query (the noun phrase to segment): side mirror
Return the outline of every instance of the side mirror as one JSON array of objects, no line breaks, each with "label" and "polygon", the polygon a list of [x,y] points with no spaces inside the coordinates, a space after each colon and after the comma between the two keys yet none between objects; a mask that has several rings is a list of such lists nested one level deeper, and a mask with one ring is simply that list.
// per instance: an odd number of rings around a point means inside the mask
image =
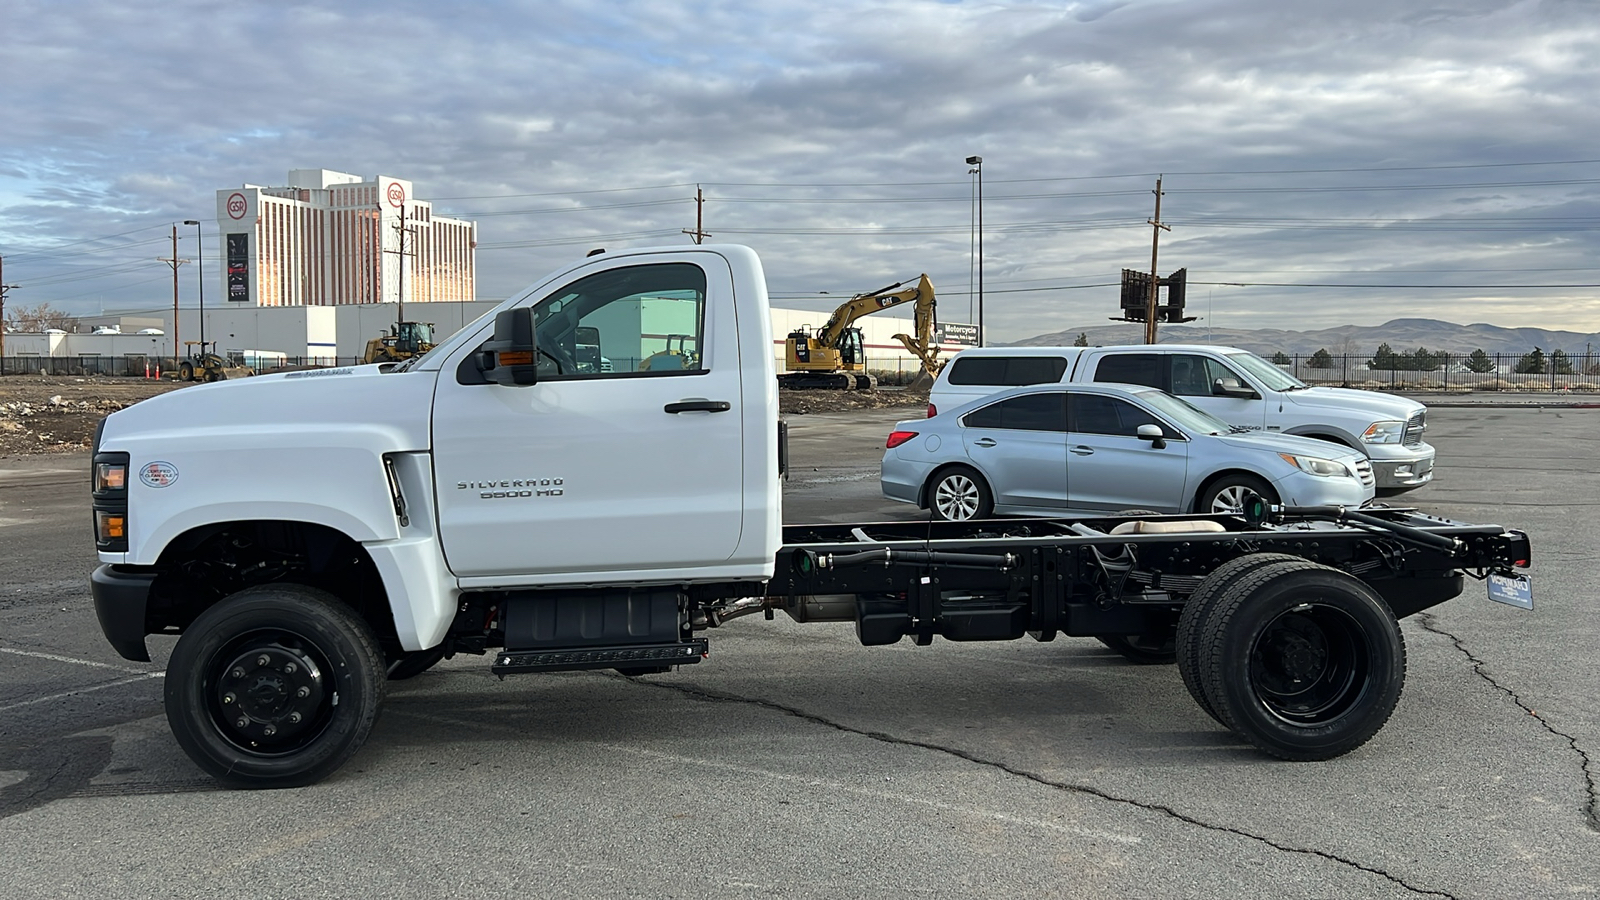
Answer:
[{"label": "side mirror", "polygon": [[478,366],[487,380],[505,386],[529,386],[537,383],[537,342],[532,309],[527,306],[497,313],[493,337],[479,352]]},{"label": "side mirror", "polygon": [[1163,432],[1159,425],[1152,424],[1139,425],[1135,433],[1139,439],[1151,441],[1153,449],[1164,449],[1166,445]]},{"label": "side mirror", "polygon": [[1244,399],[1260,399],[1260,395],[1256,391],[1233,378],[1218,378],[1213,382],[1212,393],[1216,395]]}]

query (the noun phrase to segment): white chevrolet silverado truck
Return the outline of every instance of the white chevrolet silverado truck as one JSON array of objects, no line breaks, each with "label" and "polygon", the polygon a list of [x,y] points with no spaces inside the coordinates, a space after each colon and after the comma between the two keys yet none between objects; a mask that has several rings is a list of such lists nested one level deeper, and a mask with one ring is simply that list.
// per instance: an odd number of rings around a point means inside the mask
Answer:
[{"label": "white chevrolet silverado truck", "polygon": [[100,561],[91,585],[102,631],[123,657],[148,660],[147,639],[176,637],[165,681],[166,712],[177,741],[199,766],[227,784],[259,788],[310,784],[334,771],[362,747],[380,707],[386,680],[413,676],[455,653],[489,654],[496,674],[613,668],[629,675],[669,672],[710,652],[705,632],[743,615],[781,611],[800,622],[852,622],[863,644],[1095,636],[1135,662],[1175,662],[1185,687],[1213,718],[1262,750],[1287,759],[1322,760],[1359,747],[1382,727],[1400,694],[1406,663],[1396,620],[1459,595],[1467,575],[1488,580],[1492,598],[1529,606],[1527,536],[1498,526],[1457,523],[1407,510],[1253,507],[1238,515],[782,526],[785,432],[779,418],[767,292],[759,260],[747,247],[707,245],[601,254],[549,276],[420,357],[403,363],[316,370],[193,386],[109,415],[96,437],[92,463],[94,534]]}]

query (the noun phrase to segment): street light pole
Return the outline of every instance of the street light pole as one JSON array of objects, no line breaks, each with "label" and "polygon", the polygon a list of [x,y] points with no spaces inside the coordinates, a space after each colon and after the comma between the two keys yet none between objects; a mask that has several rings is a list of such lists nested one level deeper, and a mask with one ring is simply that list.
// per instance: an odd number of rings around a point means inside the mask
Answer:
[{"label": "street light pole", "polygon": [[203,238],[201,230],[201,223],[197,220],[185,220],[183,224],[195,226],[197,234],[197,275],[199,282],[199,326],[201,353],[203,357],[206,351],[206,345],[204,333],[204,288],[203,265]]},{"label": "street light pole", "polygon": [[983,237],[982,157],[975,155],[966,158],[966,163],[970,166],[969,173],[977,175],[977,211],[978,215],[977,270],[978,277],[977,284],[977,347],[984,347],[983,310],[984,288]]}]

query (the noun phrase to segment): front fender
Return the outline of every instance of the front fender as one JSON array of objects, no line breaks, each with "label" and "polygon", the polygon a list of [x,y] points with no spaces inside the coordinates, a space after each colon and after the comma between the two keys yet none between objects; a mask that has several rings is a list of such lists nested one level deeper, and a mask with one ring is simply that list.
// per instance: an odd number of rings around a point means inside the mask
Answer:
[{"label": "front fender", "polygon": [[[170,542],[191,529],[219,522],[246,520],[287,520],[324,525],[363,543],[398,539],[400,532],[382,456],[393,446],[385,440],[329,440],[328,435],[278,433],[264,446],[243,448],[209,446],[207,441],[182,442],[129,440],[120,448],[130,452],[128,552],[101,554],[102,562],[153,565]],[[144,467],[160,462],[159,477],[140,477]]]}]

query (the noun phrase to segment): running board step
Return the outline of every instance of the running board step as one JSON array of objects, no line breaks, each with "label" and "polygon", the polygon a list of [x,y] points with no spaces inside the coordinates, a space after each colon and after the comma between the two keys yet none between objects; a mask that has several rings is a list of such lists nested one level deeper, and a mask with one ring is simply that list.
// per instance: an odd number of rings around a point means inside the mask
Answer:
[{"label": "running board step", "polygon": [[681,643],[641,644],[596,647],[590,646],[501,651],[497,656],[491,671],[500,676],[522,673],[690,664],[698,662],[708,654],[709,643],[704,638]]}]

